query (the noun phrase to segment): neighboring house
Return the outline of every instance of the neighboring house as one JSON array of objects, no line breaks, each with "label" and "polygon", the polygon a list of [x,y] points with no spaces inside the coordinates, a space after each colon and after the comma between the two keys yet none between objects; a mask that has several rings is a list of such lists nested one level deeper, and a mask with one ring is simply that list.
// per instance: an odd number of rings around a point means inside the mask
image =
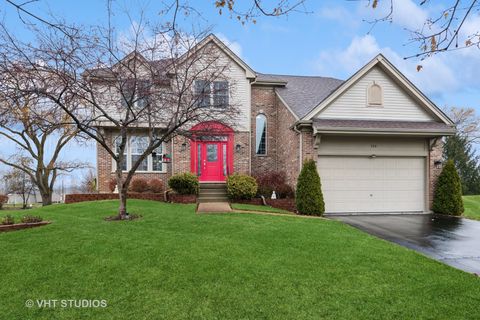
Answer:
[{"label": "neighboring house", "polygon": [[[290,184],[294,187],[303,162],[308,159],[316,160],[321,180],[327,212],[422,212],[430,210],[435,181],[442,167],[442,137],[455,133],[453,122],[387,60],[383,55],[379,55],[345,81],[323,77],[262,74],[255,72],[216,37],[210,34],[202,43],[212,43],[219,46],[234,66],[232,76],[237,83],[237,91],[226,93],[226,97],[240,102],[242,117],[235,126],[227,126],[221,123],[208,123],[209,132],[204,134],[205,123],[199,123],[191,128],[192,138],[176,137],[164,145],[158,152],[171,155],[171,162],[163,163],[151,156],[136,175],[145,179],[159,178],[166,182],[173,173],[192,172],[198,175],[201,182],[224,181],[227,174],[238,173],[256,175],[272,171],[285,171]],[[114,177],[112,159],[99,145],[97,157],[99,192],[108,192],[108,182]],[[129,145],[128,158],[135,157],[137,137],[132,137]]]}]

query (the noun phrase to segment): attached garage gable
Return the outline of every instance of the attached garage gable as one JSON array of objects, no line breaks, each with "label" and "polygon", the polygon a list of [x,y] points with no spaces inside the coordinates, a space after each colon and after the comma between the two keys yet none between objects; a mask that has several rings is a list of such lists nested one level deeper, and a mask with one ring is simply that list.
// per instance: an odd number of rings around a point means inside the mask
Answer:
[{"label": "attached garage gable", "polygon": [[[318,114],[315,118],[326,119],[389,120],[416,121],[436,121],[433,117],[410,96],[379,67],[374,67]],[[381,91],[381,102],[377,105],[370,105],[367,96],[369,89],[374,83]]]}]

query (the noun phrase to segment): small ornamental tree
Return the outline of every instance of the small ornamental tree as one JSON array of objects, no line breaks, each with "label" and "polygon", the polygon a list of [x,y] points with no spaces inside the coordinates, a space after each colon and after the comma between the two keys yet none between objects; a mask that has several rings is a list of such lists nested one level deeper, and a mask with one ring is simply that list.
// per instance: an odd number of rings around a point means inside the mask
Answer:
[{"label": "small ornamental tree", "polygon": [[462,196],[462,192],[461,181],[453,161],[449,160],[444,167],[438,179],[434,195],[432,210],[437,213],[460,216],[464,211]]},{"label": "small ornamental tree", "polygon": [[314,160],[307,160],[303,165],[301,172],[298,178],[296,193],[296,206],[299,213],[307,215],[315,215],[319,216],[323,214],[325,210],[325,206],[321,187],[321,183]]}]

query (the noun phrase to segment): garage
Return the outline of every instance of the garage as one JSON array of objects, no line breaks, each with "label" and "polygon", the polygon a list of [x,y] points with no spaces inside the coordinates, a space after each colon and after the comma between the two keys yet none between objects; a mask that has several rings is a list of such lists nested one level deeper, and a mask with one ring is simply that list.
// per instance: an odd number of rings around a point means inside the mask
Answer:
[{"label": "garage", "polygon": [[327,213],[370,213],[421,212],[425,211],[426,187],[426,147],[424,139],[377,138],[357,137],[324,137],[319,146],[319,154],[317,162],[318,171],[321,177],[326,210]]}]

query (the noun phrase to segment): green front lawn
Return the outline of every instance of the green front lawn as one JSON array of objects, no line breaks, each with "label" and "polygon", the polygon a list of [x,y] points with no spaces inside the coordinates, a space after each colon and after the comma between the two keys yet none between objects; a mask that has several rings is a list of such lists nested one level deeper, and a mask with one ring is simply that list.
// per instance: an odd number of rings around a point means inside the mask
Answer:
[{"label": "green front lawn", "polygon": [[[399,246],[375,238],[339,222],[322,219],[304,219],[296,217],[246,214],[198,215],[194,213],[194,205],[180,205],[131,200],[130,211],[144,215],[141,220],[129,222],[106,222],[101,218],[113,213],[117,205],[114,201],[53,206],[28,211],[54,221],[50,226],[0,234],[1,260],[0,319],[278,319],[310,319],[315,318],[352,319],[477,319],[480,314],[480,280],[474,276],[457,270]],[[105,308],[28,308],[24,306],[26,299],[105,299],[109,305]]]},{"label": "green front lawn", "polygon": [[480,195],[475,195],[473,196],[463,196],[464,205],[465,209],[464,216],[468,218],[479,220],[480,220]]}]

